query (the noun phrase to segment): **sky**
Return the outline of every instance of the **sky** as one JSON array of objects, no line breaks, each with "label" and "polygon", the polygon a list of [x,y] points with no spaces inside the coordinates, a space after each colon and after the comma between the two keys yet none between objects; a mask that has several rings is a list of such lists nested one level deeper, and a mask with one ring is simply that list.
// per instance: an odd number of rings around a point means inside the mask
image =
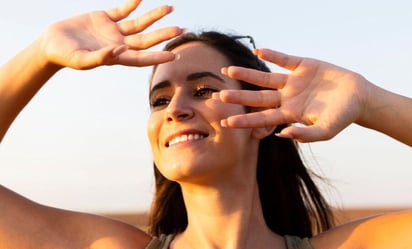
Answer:
[{"label": "sky", "polygon": [[[151,68],[131,68],[112,66],[86,71],[62,70],[49,81],[21,113],[10,128],[0,147],[0,183],[9,188],[33,200],[47,205],[74,210],[92,212],[131,212],[148,210],[153,192],[153,175],[151,154],[146,134],[146,128],[149,111],[147,92]],[[208,29],[253,36],[258,47],[266,47],[292,54],[325,60],[360,73],[376,85],[406,96],[412,97],[412,28],[411,2],[403,0],[382,1],[358,0],[337,1],[317,0],[278,1],[256,0],[252,2],[228,0],[222,1],[145,0],[131,18],[135,17],[159,5],[168,4],[175,6],[175,12],[149,29],[172,25],[178,25],[192,31]],[[332,205],[340,207],[412,207],[412,152],[411,148],[374,131],[353,124],[332,140],[302,145],[302,150],[310,167],[324,178],[321,188]],[[0,7],[0,27],[3,34],[0,49],[0,64],[4,63],[34,40],[53,22],[89,11],[111,8],[123,2],[115,0],[35,0],[7,1],[7,7]]]}]

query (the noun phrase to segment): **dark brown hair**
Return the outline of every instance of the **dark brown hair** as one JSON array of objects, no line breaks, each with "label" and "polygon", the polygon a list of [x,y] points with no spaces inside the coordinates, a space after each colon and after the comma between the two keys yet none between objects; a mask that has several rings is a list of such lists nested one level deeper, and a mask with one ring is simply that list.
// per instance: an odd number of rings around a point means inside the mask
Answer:
[{"label": "dark brown hair", "polygon": [[[274,232],[280,235],[293,235],[303,237],[310,237],[316,233],[326,230],[332,226],[332,217],[330,208],[312,179],[313,173],[306,168],[301,158],[297,143],[289,139],[280,138],[272,134],[260,141],[257,168],[257,180],[262,208],[265,220],[269,228]],[[165,178],[154,164],[155,178],[155,196],[149,216],[149,233],[155,236],[162,234],[173,234],[183,232],[187,226],[187,214],[180,185]],[[256,69],[268,72],[270,71],[263,61],[257,58],[248,47],[239,40],[239,36],[226,35],[218,32],[211,31],[198,34],[192,33],[187,33],[173,40],[167,44],[164,50],[170,51],[179,46],[191,42],[201,42],[217,50],[225,56],[233,65]],[[253,90],[260,90],[263,88],[240,81],[242,89]],[[288,125],[284,124],[276,127],[275,134]],[[251,112],[250,108],[245,110]]]}]

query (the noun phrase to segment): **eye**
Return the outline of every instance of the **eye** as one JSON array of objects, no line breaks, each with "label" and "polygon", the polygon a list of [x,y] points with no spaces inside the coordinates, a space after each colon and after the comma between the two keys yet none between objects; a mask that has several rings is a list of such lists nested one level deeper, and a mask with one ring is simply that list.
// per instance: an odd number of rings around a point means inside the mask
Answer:
[{"label": "eye", "polygon": [[212,93],[220,91],[218,89],[211,87],[203,85],[202,85],[200,86],[199,86],[195,89],[194,96],[198,97],[209,98],[212,96]]},{"label": "eye", "polygon": [[161,96],[159,97],[157,97],[153,100],[152,100],[150,104],[151,108],[159,107],[167,105],[170,103],[170,99],[169,97]]}]

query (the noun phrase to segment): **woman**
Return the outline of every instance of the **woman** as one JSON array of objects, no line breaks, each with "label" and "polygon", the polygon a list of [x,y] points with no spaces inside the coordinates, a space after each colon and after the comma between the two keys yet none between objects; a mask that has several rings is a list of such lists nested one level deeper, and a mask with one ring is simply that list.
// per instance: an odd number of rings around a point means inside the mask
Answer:
[{"label": "woman", "polygon": [[[161,248],[286,248],[399,248],[411,246],[411,212],[406,212],[359,221],[333,228],[318,235],[313,226],[322,232],[331,226],[328,209],[297,156],[290,154],[282,159],[284,148],[289,154],[297,150],[291,138],[301,141],[313,141],[331,138],[349,124],[355,122],[389,135],[412,146],[412,136],[406,128],[412,121],[406,110],[412,106],[411,100],[376,87],[357,74],[320,61],[290,56],[267,50],[257,50],[257,56],[292,70],[289,75],[269,73],[264,65],[251,54],[246,56],[246,64],[229,57],[224,46],[216,46],[192,35],[186,35],[170,44],[167,51],[143,54],[140,50],[181,34],[182,30],[174,26],[144,35],[137,34],[142,30],[171,11],[170,7],[164,6],[154,10],[135,21],[119,22],[138,6],[139,1],[131,1],[121,7],[105,12],[94,12],[54,24],[37,41],[0,68],[0,134],[2,138],[15,117],[52,75],[64,67],[87,69],[103,65],[118,64],[136,66],[164,63],[155,67],[150,87],[150,101],[152,112],[149,122],[148,132],[156,165],[157,191],[152,217],[151,231],[152,235],[171,234],[158,240],[131,226],[101,217],[51,208],[34,203],[4,188],[0,188],[0,215],[0,248]],[[298,168],[278,167],[286,173],[264,171],[275,167],[266,161],[259,161],[262,154],[278,151],[275,160],[295,160],[289,164]],[[266,190],[266,180],[280,185],[278,193],[261,193]],[[175,221],[169,214],[181,209],[185,209]],[[241,81],[253,83],[268,88],[263,91]],[[282,124],[301,122],[307,127],[286,126]],[[293,237],[283,237],[288,234],[312,238],[303,240]],[[381,124],[381,118],[394,119],[390,124]],[[302,215],[293,222],[293,214]],[[281,207],[291,203],[290,199],[297,205]],[[292,206],[298,211],[287,212]],[[181,199],[171,205],[176,196]],[[253,68],[228,67],[234,65]],[[240,89],[250,89],[255,91],[245,92]],[[66,50],[59,50],[63,43]],[[97,21],[103,25],[91,25]],[[221,36],[231,42],[232,38]],[[282,183],[286,179],[295,181]]]},{"label": "woman", "polygon": [[[268,72],[267,66],[261,61],[245,46],[238,39],[215,32],[205,32],[199,35],[189,33],[177,38],[166,46],[166,50],[179,55],[179,60],[157,66],[154,71],[151,85],[150,98],[152,113],[148,123],[150,140],[154,154],[158,193],[152,212],[152,233],[157,236],[161,234],[183,232],[187,225],[187,215],[186,208],[190,202],[186,196],[185,183],[178,180],[169,181],[180,167],[198,167],[204,169],[212,165],[225,165],[224,160],[228,158],[227,167],[236,167],[240,172],[220,172],[227,183],[231,179],[241,179],[242,184],[229,184],[234,189],[212,190],[221,193],[229,192],[231,196],[247,197],[249,191],[254,190],[255,197],[248,200],[238,200],[242,204],[258,204],[262,203],[264,215],[260,212],[253,216],[262,217],[272,230],[283,235],[291,234],[306,237],[312,236],[312,229],[323,232],[332,225],[329,208],[319,192],[302,162],[295,144],[293,140],[278,138],[272,134],[274,129],[270,127],[247,129],[223,129],[219,122],[226,117],[253,111],[250,107],[244,106],[222,104],[211,99],[212,95],[225,89],[263,90],[257,86],[243,82],[238,82],[221,75],[221,68],[231,65],[236,65]],[[213,124],[196,134],[185,134],[185,130],[197,130],[198,118]],[[213,118],[211,114],[217,114],[220,106],[235,109],[235,113],[223,113]],[[161,139],[163,127],[168,127],[170,122],[170,142]],[[173,122],[174,107],[181,116],[186,115],[183,122]],[[221,204],[228,200],[233,201],[235,197],[222,196],[216,203]],[[282,123],[275,132],[281,131],[286,126]],[[244,136],[252,136],[253,139],[237,140]],[[252,207],[239,207],[238,210],[248,210]],[[207,165],[194,166],[198,161]],[[156,144],[158,142],[166,143],[166,147]],[[203,148],[190,147],[205,144]],[[186,163],[190,154],[193,160]],[[206,173],[202,171],[201,178],[205,177]],[[237,134],[223,135],[230,132]],[[199,138],[194,141],[188,138]],[[186,147],[187,140],[191,141]],[[192,211],[197,215],[199,211]],[[179,142],[179,146],[174,146]]]},{"label": "woman", "polygon": [[[376,240],[368,238],[341,240],[344,235],[355,226],[367,226],[368,236],[381,229],[368,227],[369,222],[349,224],[327,232],[332,224],[329,209],[304,166],[292,138],[302,141],[327,139],[333,136],[347,125],[356,121],[368,127],[378,125],[381,117],[391,117],[394,113],[378,110],[379,114],[374,113],[375,106],[381,106],[392,97],[392,103],[406,108],[412,104],[410,99],[394,95],[374,86],[358,75],[323,62],[284,55],[270,50],[257,50],[257,54],[276,62],[291,63],[284,66],[295,71],[288,75],[270,73],[266,66],[238,41],[238,37],[232,37],[214,32],[205,32],[198,35],[189,33],[181,36],[168,44],[165,49],[178,55],[180,59],[154,67],[150,90],[150,102],[152,109],[148,132],[154,155],[157,189],[151,216],[150,232],[161,238],[152,240],[153,244],[164,244],[162,248],[191,248],[195,246],[202,248],[283,248],[294,248],[325,248],[354,248],[367,245],[371,248],[386,248],[376,246]],[[387,134],[411,142],[411,135],[405,128],[381,127]],[[285,122],[303,122],[307,127],[286,126]],[[406,112],[395,114],[405,118],[403,122],[410,124],[412,120]],[[310,241],[288,236],[295,235],[302,237],[311,237]],[[220,100],[242,105],[224,105]],[[387,224],[400,221],[392,217]],[[386,95],[384,101],[374,98]],[[289,98],[290,91],[298,96]],[[409,213],[400,216],[407,220]],[[260,88],[247,81],[267,88]],[[380,115],[371,119],[368,115]],[[241,129],[227,129],[228,126]],[[320,232],[325,232],[320,235],[312,236]],[[358,234],[351,230],[352,235]]]}]

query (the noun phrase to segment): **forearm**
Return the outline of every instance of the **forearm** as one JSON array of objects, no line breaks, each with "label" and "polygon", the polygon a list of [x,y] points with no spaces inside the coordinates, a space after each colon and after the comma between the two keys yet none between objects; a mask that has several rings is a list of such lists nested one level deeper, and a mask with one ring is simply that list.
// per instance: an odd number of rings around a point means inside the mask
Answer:
[{"label": "forearm", "polygon": [[395,139],[412,147],[412,99],[410,98],[393,93],[374,85],[371,85],[362,118],[358,122],[358,124],[376,130],[394,138]]},{"label": "forearm", "polygon": [[39,90],[60,68],[59,66],[49,63],[42,54],[42,51],[40,45],[40,41],[36,41],[23,50],[13,58],[4,64],[0,69],[0,142],[13,121],[21,111]]}]

